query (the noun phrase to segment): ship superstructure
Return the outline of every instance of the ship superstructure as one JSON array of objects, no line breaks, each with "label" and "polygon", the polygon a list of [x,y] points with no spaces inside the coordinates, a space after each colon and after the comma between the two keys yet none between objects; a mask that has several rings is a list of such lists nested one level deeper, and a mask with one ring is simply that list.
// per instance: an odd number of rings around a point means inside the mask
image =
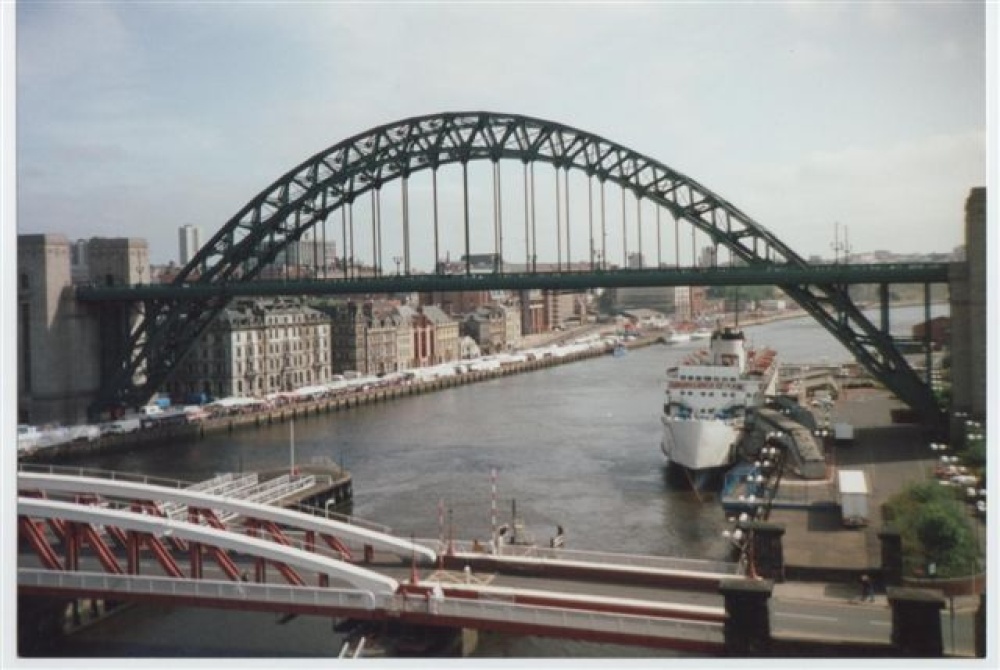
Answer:
[{"label": "ship superstructure", "polygon": [[666,394],[662,422],[664,427],[662,449],[671,464],[682,467],[694,481],[732,463],[741,438],[748,410],[764,404],[766,397],[774,393],[777,380],[776,353],[770,349],[755,350],[747,347],[743,331],[724,327],[712,333],[709,349],[691,353],[678,365],[667,370]]}]

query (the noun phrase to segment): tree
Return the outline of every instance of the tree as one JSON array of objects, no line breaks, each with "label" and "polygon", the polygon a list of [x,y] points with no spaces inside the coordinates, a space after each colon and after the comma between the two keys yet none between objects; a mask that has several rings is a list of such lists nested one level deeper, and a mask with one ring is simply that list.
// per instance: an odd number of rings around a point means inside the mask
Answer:
[{"label": "tree", "polygon": [[908,488],[887,501],[887,518],[900,531],[904,554],[904,564],[908,570],[918,574],[929,562],[935,563],[937,577],[951,577],[970,574],[977,566],[978,558],[977,544],[961,503],[955,496],[955,489],[941,485],[936,482],[922,482]]},{"label": "tree", "polygon": [[945,565],[948,561],[949,556],[953,554],[961,544],[962,540],[961,526],[947,508],[939,504],[931,503],[924,506],[917,516],[916,521],[916,529],[917,535],[929,560],[941,566]]}]

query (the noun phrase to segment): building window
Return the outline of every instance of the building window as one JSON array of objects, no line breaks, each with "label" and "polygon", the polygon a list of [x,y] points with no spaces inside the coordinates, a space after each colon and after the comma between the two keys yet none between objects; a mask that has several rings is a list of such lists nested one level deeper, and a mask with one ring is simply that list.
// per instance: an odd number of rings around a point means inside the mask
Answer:
[{"label": "building window", "polygon": [[20,273],[20,288],[23,292],[29,290],[30,286],[29,275],[26,273]]}]

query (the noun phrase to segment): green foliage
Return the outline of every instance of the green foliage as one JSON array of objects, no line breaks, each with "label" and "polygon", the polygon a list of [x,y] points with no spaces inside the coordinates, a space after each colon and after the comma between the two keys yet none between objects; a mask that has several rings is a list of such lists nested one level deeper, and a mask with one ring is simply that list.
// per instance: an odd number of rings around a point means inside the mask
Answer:
[{"label": "green foliage", "polygon": [[887,516],[900,533],[904,555],[904,569],[911,573],[918,573],[929,563],[934,562],[937,568],[936,575],[943,578],[969,574],[976,565],[978,551],[975,539],[967,519],[963,503],[955,497],[955,488],[943,486],[934,481],[913,485],[888,501],[886,508]]},{"label": "green foliage", "polygon": [[914,485],[903,493],[910,501],[918,506],[934,502],[940,503],[953,498],[950,489],[943,487],[936,482],[932,481]]},{"label": "green foliage", "polygon": [[968,440],[966,447],[961,453],[961,458],[964,463],[973,468],[980,468],[985,467],[986,461],[986,443],[985,439]]},{"label": "green foliage", "polygon": [[950,386],[946,386],[933,391],[938,406],[946,412],[951,405],[952,391]]},{"label": "green foliage", "polygon": [[960,546],[964,538],[962,531],[961,520],[957,523],[953,512],[948,511],[954,508],[942,506],[938,503],[924,505],[918,512],[915,519],[915,526],[916,534],[929,560],[939,564],[944,564],[948,556]]}]

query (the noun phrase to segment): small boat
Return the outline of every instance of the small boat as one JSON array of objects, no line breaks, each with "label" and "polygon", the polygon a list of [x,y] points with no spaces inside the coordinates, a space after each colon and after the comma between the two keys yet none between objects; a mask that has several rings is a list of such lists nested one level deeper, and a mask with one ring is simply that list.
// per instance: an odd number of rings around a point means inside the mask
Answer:
[{"label": "small boat", "polygon": [[670,330],[662,339],[665,344],[677,344],[690,342],[691,338],[691,334],[685,332]]}]

